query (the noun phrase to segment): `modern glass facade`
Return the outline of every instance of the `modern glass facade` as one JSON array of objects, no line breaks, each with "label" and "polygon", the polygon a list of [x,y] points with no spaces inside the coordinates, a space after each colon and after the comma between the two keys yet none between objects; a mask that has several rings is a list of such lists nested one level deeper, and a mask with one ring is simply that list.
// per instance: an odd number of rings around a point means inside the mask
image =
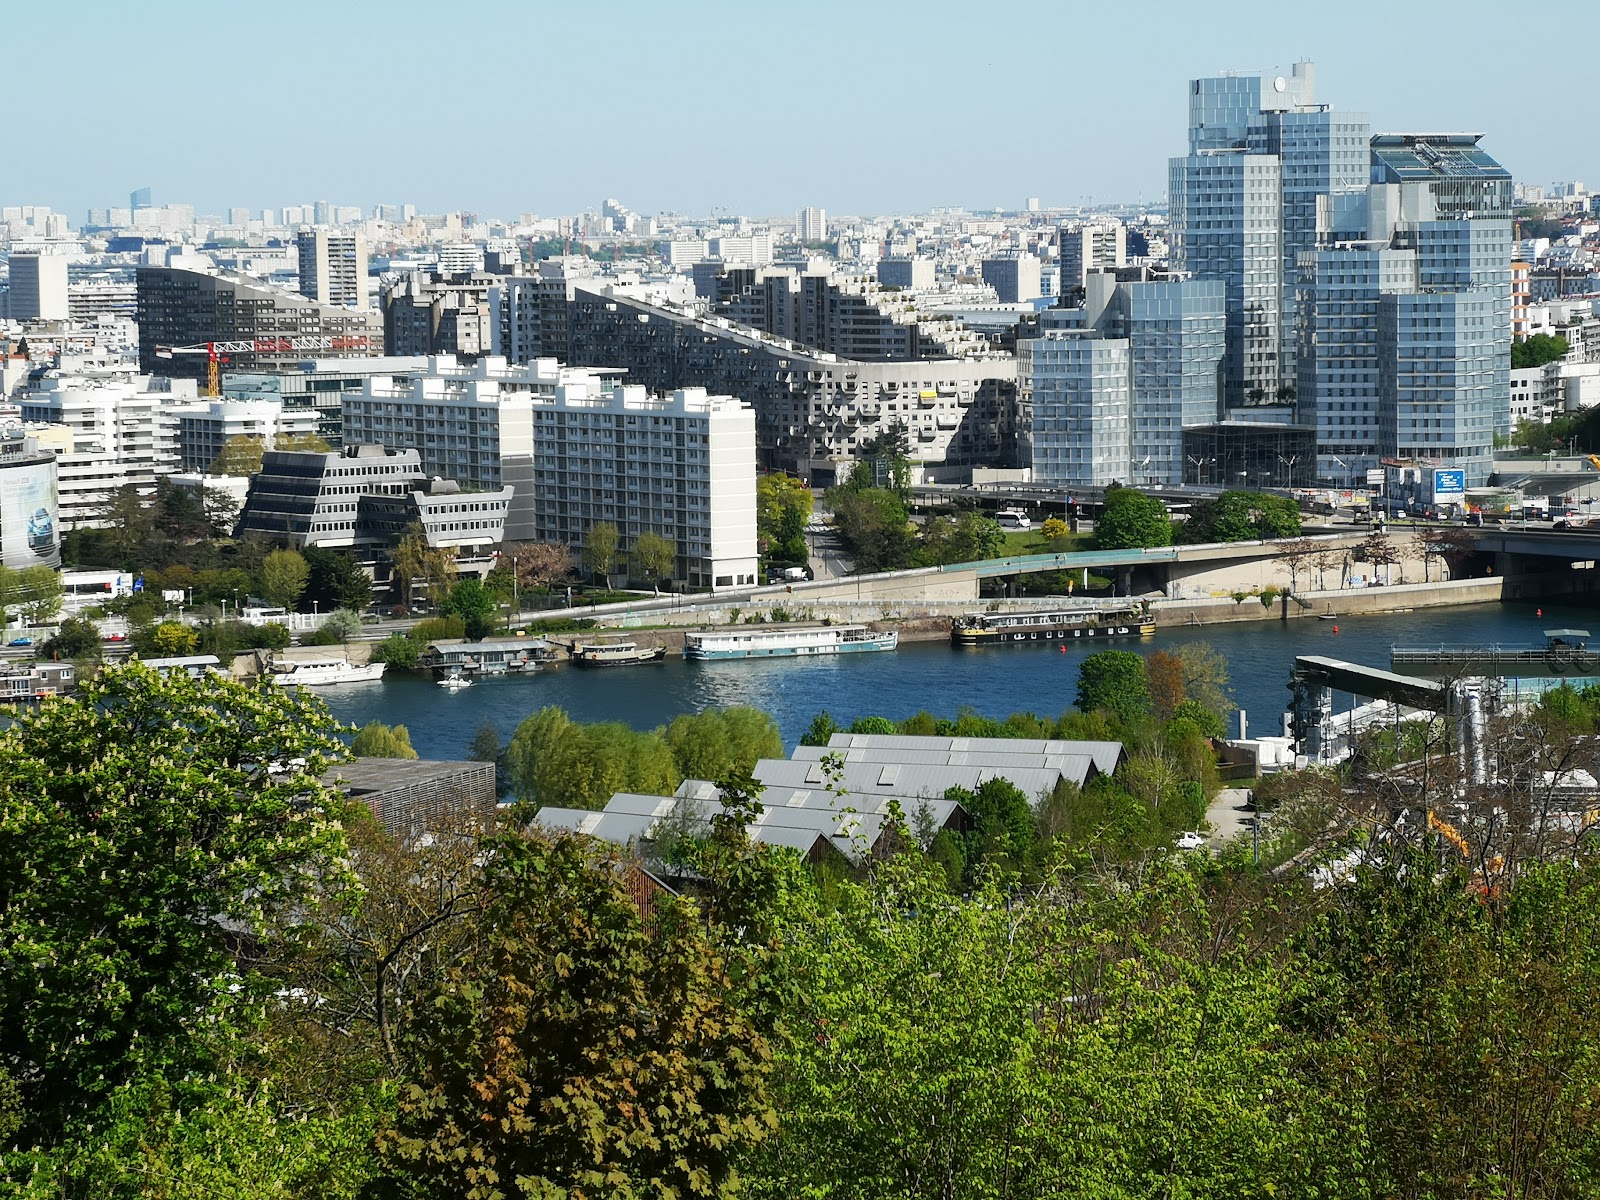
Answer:
[{"label": "modern glass facade", "polygon": [[1460,292],[1414,292],[1382,297],[1378,307],[1377,336],[1379,389],[1378,448],[1383,457],[1464,468],[1468,486],[1484,486],[1492,470],[1493,444],[1501,398],[1509,395],[1504,327],[1498,297],[1486,288]]},{"label": "modern glass facade", "polygon": [[1301,256],[1298,317],[1297,390],[1300,419],[1317,428],[1318,477],[1344,485],[1362,481],[1365,471],[1378,465],[1378,404],[1377,312],[1380,296],[1417,289],[1416,255],[1406,251],[1356,246],[1317,250]]},{"label": "modern glass facade", "polygon": [[1188,157],[1171,160],[1168,183],[1173,268],[1196,279],[1219,280],[1228,285],[1224,391],[1229,407],[1280,402],[1295,385],[1297,266],[1300,255],[1316,247],[1319,197],[1359,194],[1369,178],[1369,122],[1363,114],[1335,112],[1313,102],[1313,72],[1310,63],[1300,63],[1290,77],[1230,76],[1190,81]]},{"label": "modern glass facade", "polygon": [[1130,482],[1132,395],[1129,340],[1060,330],[1047,330],[1039,337],[1018,343],[1020,379],[1033,413],[1033,471],[1035,483],[1065,487],[1099,486]]},{"label": "modern glass facade", "polygon": [[1223,370],[1224,389],[1230,405],[1275,399],[1279,374],[1282,231],[1281,208],[1281,162],[1274,156],[1221,151],[1172,160],[1170,175],[1171,242],[1174,267],[1196,280],[1221,282],[1226,288],[1226,345]]},{"label": "modern glass facade", "polygon": [[1225,287],[1220,281],[1194,281],[1124,284],[1132,374],[1131,445],[1135,481],[1180,485],[1183,480],[1183,429],[1217,422],[1221,416],[1221,374],[1225,343]]}]

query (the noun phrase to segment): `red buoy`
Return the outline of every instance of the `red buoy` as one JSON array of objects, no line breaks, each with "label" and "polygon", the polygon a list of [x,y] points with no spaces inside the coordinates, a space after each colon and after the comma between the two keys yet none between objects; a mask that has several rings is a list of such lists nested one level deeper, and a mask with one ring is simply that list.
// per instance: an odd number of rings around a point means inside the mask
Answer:
[{"label": "red buoy", "polygon": [[1331,631],[1335,634],[1339,634],[1339,628],[1336,624]]},{"label": "red buoy", "polygon": [[1536,617],[1541,618],[1543,615],[1542,608],[1536,608]]}]

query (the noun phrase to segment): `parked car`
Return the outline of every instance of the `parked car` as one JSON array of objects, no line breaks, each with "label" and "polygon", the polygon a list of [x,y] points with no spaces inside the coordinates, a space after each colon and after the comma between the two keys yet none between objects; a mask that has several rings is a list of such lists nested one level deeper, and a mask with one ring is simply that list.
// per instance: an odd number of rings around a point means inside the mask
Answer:
[{"label": "parked car", "polygon": [[1177,849],[1188,851],[1203,849],[1206,841],[1205,837],[1202,833],[1195,831],[1184,831],[1177,837],[1175,844]]},{"label": "parked car", "polygon": [[21,636],[10,640],[9,645],[13,647],[24,647],[33,645],[33,638],[26,636]]}]

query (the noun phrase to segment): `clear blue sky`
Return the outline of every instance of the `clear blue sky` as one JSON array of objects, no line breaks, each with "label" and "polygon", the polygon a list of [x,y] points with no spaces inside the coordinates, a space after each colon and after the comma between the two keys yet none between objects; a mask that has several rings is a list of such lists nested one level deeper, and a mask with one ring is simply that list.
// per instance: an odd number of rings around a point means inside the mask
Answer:
[{"label": "clear blue sky", "polygon": [[1600,5],[1512,6],[1471,0],[1217,3],[1157,0],[1142,4],[1052,0],[1028,4],[808,0],[801,3],[717,0],[566,2],[479,0],[276,0],[272,3],[66,0],[13,22],[0,87],[12,151],[0,180],[0,202],[51,204],[81,222],[86,207],[124,204],[132,187],[151,185],[157,202],[193,202],[202,212],[324,200],[345,204],[412,202],[423,211],[466,209],[492,215],[577,212],[612,194],[638,211],[787,213],[809,203],[839,213],[1020,206],[1032,194],[1053,205],[1161,196],[1167,157],[1183,150],[1188,78],[1230,70],[1282,69],[1301,57],[1317,62],[1319,99],[1371,115],[1375,130],[1473,129],[1521,181],[1580,179],[1600,189],[1600,140],[1590,124],[1597,97],[1578,64],[1600,35]]}]

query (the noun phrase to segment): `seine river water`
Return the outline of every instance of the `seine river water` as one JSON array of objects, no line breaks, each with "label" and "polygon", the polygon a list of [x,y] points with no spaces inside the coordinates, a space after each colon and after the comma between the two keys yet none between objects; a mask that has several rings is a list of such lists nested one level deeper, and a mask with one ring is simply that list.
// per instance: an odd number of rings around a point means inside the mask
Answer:
[{"label": "seine river water", "polygon": [[[490,679],[453,693],[418,675],[319,690],[339,720],[359,725],[374,720],[407,725],[413,745],[423,758],[463,758],[474,733],[487,720],[507,739],[522,720],[546,705],[558,705],[579,721],[616,720],[641,729],[662,725],[682,713],[742,704],[772,712],[788,745],[794,746],[814,716],[825,708],[842,724],[871,713],[899,720],[923,709],[948,717],[964,706],[999,719],[1019,710],[1055,716],[1073,704],[1078,662],[1096,647],[1022,646],[959,651],[941,641],[903,644],[897,651],[806,659],[701,663],[672,658],[658,665],[597,670],[561,665],[530,676]],[[1544,604],[1520,602],[1373,616],[1164,628],[1150,640],[1109,644],[1145,652],[1195,641],[1207,642],[1228,660],[1236,704],[1247,711],[1251,734],[1278,733],[1289,696],[1287,684],[1295,655],[1318,654],[1387,669],[1393,645],[1484,644],[1541,645],[1543,629],[1570,627],[1600,630],[1600,604]]]}]

